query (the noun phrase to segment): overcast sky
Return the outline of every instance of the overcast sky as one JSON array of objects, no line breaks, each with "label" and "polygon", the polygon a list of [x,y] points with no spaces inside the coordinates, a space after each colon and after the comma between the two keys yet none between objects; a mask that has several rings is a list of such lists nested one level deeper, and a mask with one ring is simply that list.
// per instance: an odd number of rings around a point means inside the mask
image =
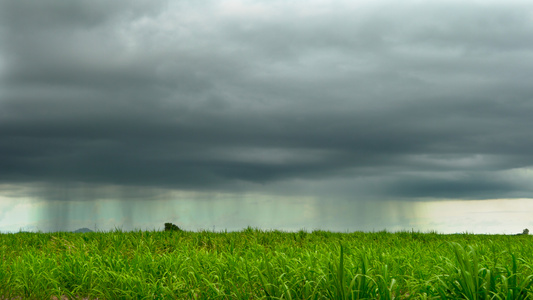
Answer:
[{"label": "overcast sky", "polygon": [[[421,203],[456,203],[448,209],[478,202],[477,212],[491,203],[510,203],[502,211],[524,212],[524,206],[533,196],[533,4],[529,1],[99,1],[27,1],[5,0],[0,2],[0,197],[3,207],[0,216],[0,228],[70,228],[85,215],[88,223],[159,226],[170,218],[185,227],[195,228],[256,226],[286,229],[301,228],[325,228],[357,230],[414,228],[428,215],[421,210]],[[493,219],[504,223],[506,218],[495,209]],[[14,217],[15,211],[26,215],[25,223]],[[143,219],[135,214],[149,211],[154,215]],[[465,221],[462,231],[474,228]],[[40,218],[27,217],[31,210]]]}]

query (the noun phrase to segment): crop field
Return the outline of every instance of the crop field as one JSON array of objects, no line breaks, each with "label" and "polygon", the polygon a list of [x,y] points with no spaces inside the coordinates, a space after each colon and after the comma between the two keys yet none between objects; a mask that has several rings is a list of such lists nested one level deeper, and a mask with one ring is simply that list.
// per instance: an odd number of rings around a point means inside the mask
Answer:
[{"label": "crop field", "polygon": [[239,232],[192,232],[140,231],[124,232],[118,229],[109,232],[75,233],[68,232],[0,234],[0,299],[533,299],[533,238],[529,236],[455,234],[451,235],[414,232],[336,233],[324,231],[298,232],[264,231],[248,228]]}]

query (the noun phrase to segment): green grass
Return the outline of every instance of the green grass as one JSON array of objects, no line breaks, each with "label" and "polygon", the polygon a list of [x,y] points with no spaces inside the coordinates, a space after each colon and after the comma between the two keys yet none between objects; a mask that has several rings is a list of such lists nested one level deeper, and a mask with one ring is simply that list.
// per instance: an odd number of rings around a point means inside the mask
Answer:
[{"label": "green grass", "polygon": [[337,233],[323,231],[299,232],[262,231],[248,228],[240,232],[215,233],[209,232],[116,231],[92,233],[34,233],[0,234],[0,298],[49,299],[65,295],[71,299],[82,297],[105,299],[533,299],[533,241],[531,236],[479,235],[466,234],[448,235],[415,232]]}]

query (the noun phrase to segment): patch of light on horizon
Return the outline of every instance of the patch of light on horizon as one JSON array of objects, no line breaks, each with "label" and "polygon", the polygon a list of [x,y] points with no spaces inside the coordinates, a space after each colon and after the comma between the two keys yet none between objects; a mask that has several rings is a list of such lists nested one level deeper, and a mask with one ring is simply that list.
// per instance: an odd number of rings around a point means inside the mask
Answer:
[{"label": "patch of light on horizon", "polygon": [[32,199],[26,198],[16,198],[8,197],[0,195],[0,232],[17,232],[21,230],[30,230],[27,225],[34,221],[35,209],[34,204]]},{"label": "patch of light on horizon", "polygon": [[508,234],[521,233],[524,228],[533,228],[533,221],[531,218],[533,211],[533,199],[524,198],[522,199],[502,199],[480,200],[459,200],[437,201],[419,202],[417,205],[418,219],[412,224],[423,230],[434,230],[440,233],[463,233],[465,232],[483,234]]}]

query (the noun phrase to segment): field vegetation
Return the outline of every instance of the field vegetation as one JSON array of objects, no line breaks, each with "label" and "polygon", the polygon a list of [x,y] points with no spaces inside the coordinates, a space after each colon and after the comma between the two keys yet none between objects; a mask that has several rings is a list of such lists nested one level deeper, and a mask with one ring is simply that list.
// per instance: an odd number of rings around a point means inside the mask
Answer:
[{"label": "field vegetation", "polygon": [[450,235],[414,232],[336,233],[324,231],[298,232],[264,231],[248,228],[239,232],[138,231],[124,232],[118,229],[108,232],[72,233],[68,232],[0,234],[0,299],[131,299],[533,299],[533,245],[531,236],[485,235],[462,234]]}]

